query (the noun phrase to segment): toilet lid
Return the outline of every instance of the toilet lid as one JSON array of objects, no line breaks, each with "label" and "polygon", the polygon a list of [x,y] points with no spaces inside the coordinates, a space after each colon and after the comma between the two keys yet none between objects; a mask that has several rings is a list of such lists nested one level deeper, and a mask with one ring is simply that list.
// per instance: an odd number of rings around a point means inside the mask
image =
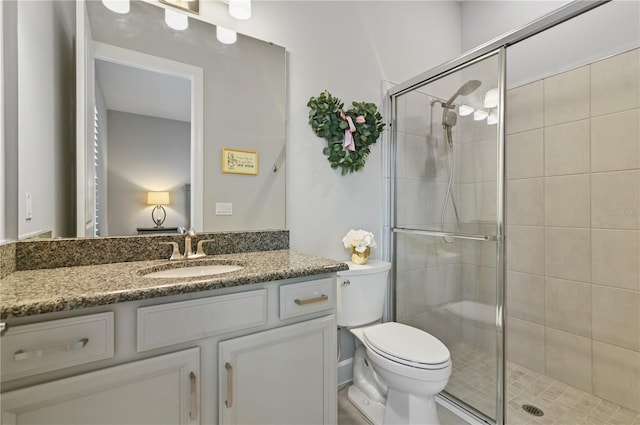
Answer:
[{"label": "toilet lid", "polygon": [[436,338],[429,334],[416,328],[399,323],[393,322],[387,322],[364,329],[364,336],[367,342],[381,354],[387,357],[395,358],[403,362],[408,362],[412,364],[433,365],[438,365],[449,362],[450,358],[450,353],[446,346]]}]

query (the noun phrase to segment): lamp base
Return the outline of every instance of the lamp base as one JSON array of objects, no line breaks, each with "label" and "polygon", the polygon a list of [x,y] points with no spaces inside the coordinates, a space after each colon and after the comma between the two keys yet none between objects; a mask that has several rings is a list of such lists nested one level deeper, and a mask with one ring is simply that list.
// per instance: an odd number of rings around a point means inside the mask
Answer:
[{"label": "lamp base", "polygon": [[161,205],[156,205],[152,211],[151,215],[152,217],[153,222],[156,224],[155,228],[162,228],[162,224],[163,224],[166,218],[166,212],[163,206]]}]

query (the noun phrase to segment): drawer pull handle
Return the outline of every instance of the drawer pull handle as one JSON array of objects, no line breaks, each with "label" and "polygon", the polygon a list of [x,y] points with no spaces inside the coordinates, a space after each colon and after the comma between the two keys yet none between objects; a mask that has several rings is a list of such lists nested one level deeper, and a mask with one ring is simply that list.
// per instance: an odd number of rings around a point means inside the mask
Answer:
[{"label": "drawer pull handle", "polygon": [[197,385],[196,376],[194,372],[190,372],[189,376],[190,382],[190,411],[189,416],[191,421],[196,421],[198,414],[198,404],[197,389]]},{"label": "drawer pull handle", "polygon": [[14,360],[19,361],[26,360],[38,357],[42,357],[53,354],[73,351],[82,350],[87,344],[90,338],[83,338],[79,340],[68,344],[33,350],[34,351],[29,351],[19,350],[14,353]]},{"label": "drawer pull handle", "polygon": [[225,362],[225,367],[227,375],[227,395],[226,399],[225,404],[227,408],[231,408],[233,405],[233,371],[232,367],[229,362]]},{"label": "drawer pull handle", "polygon": [[323,294],[324,295],[322,295],[318,297],[305,299],[295,299],[294,301],[296,304],[301,306],[304,305],[321,302],[327,301],[329,298],[328,296]]}]

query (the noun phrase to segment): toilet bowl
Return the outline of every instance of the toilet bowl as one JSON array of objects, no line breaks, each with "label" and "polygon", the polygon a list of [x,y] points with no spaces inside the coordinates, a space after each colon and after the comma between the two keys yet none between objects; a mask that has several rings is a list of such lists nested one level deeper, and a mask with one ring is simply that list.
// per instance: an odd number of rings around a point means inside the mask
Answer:
[{"label": "toilet bowl", "polygon": [[387,279],[390,263],[374,260],[365,265],[349,264],[349,271],[338,272],[338,326],[348,327],[357,340],[353,363],[353,383],[348,390],[348,399],[375,425],[402,424],[439,424],[434,397],[439,392],[443,390],[447,384],[452,368],[449,351],[443,343],[428,333],[404,324],[392,322],[376,323],[382,316]]}]

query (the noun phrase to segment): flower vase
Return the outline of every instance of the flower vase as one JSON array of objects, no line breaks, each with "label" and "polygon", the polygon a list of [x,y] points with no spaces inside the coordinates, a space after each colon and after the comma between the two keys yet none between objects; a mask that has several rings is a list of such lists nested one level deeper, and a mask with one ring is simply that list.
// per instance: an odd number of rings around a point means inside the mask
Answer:
[{"label": "flower vase", "polygon": [[351,259],[351,261],[355,264],[361,265],[366,264],[371,251],[370,247],[366,247],[365,251],[361,252],[356,251],[354,247],[350,247]]}]

